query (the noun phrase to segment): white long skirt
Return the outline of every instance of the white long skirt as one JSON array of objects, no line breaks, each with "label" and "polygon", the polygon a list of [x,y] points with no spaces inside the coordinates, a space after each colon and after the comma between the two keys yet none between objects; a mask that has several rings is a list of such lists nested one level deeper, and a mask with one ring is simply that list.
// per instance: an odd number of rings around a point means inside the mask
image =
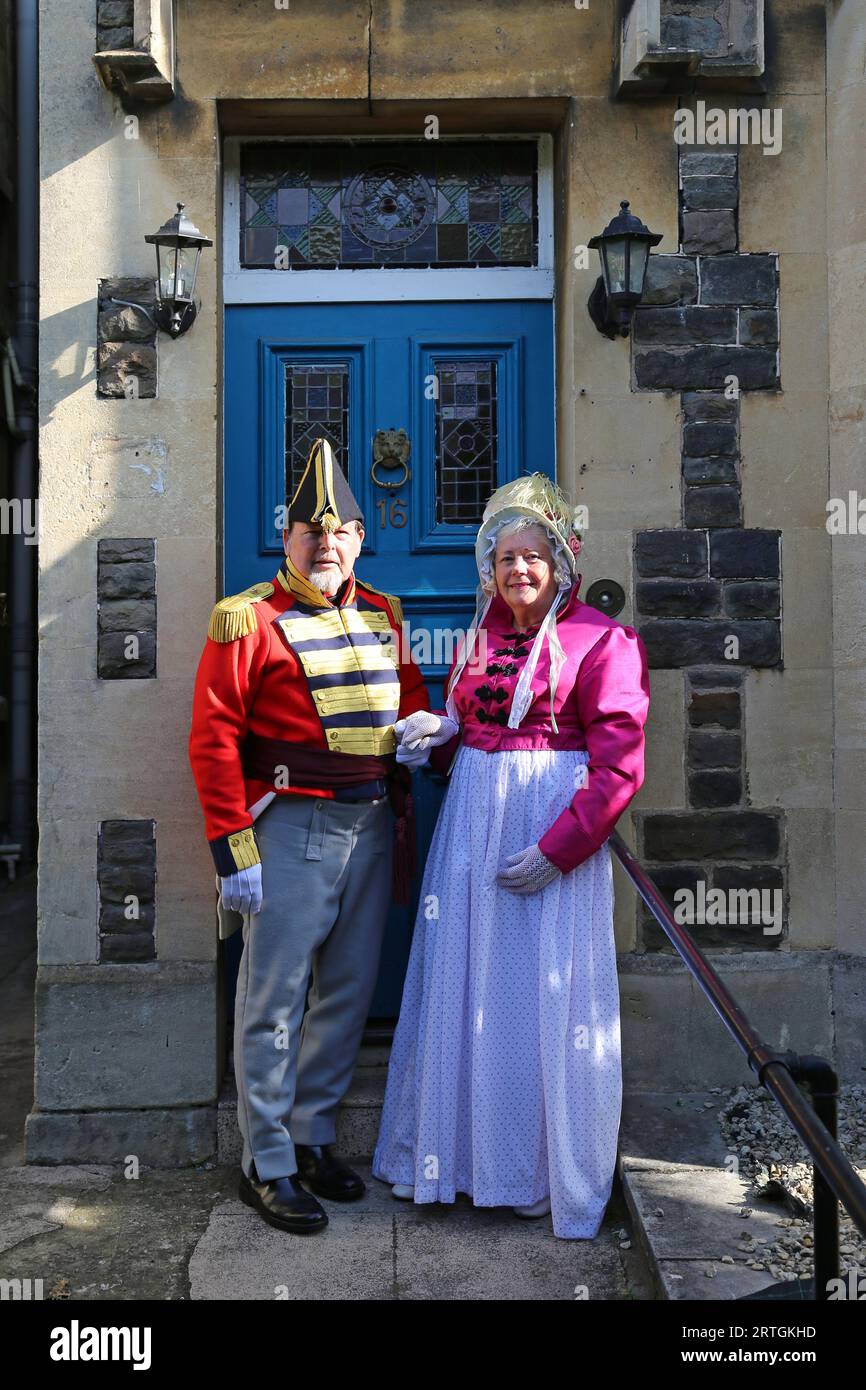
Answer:
[{"label": "white long skirt", "polygon": [[380,1131],[371,1169],[376,1178],[413,1185],[415,1202],[453,1202],[458,1191],[469,1195],[476,1206],[529,1205],[549,1195],[554,1234],[566,1238],[592,1238],[598,1233],[613,1184],[622,1095],[619,997],[613,925],[612,867],[607,843],[581,866],[533,894],[520,897],[499,886],[494,878],[508,856],[537,842],[573,797],[589,755],[584,751],[518,750],[489,753],[463,745],[457,756],[427,859],[401,1007],[391,1053]]}]

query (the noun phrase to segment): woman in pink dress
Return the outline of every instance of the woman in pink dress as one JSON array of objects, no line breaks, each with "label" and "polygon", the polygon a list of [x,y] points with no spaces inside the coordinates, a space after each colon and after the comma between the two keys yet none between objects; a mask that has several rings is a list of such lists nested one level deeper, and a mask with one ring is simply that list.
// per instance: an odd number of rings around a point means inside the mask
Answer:
[{"label": "woman in pink dress", "polygon": [[476,1206],[510,1205],[521,1217],[551,1214],[555,1236],[592,1239],[598,1232],[612,1189],[622,1098],[619,1002],[613,923],[612,867],[606,839],[643,781],[644,728],[649,696],[646,656],[638,634],[581,602],[576,561],[580,545],[569,503],[546,476],[534,474],[497,489],[485,510],[475,549],[481,583],[475,619],[446,683],[446,714],[416,713],[398,724],[398,760],[413,768],[430,758],[451,777],[428,854],[372,1170],[397,1196],[420,1202],[454,1202],[457,1191],[468,1194]]}]

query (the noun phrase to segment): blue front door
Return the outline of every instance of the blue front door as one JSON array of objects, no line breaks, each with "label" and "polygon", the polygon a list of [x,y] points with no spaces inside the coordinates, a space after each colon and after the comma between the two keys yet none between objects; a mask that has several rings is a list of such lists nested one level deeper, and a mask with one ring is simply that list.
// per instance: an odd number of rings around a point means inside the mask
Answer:
[{"label": "blue front door", "polygon": [[[355,570],[359,577],[402,599],[411,647],[425,675],[434,709],[442,706],[442,685],[456,640],[472,619],[477,581],[473,547],[484,504],[494,487],[525,472],[543,471],[554,477],[553,325],[551,301],[495,301],[231,306],[226,310],[225,365],[224,593],[233,593],[274,575],[282,555],[280,508],[292,493],[315,437],[330,439],[365,515],[366,538]],[[371,1018],[390,1019],[398,1014],[420,880],[420,870],[411,907],[391,910]],[[443,792],[423,773],[415,776],[420,861],[422,865]],[[229,940],[228,983],[233,994],[240,933]],[[397,449],[410,449],[405,466],[393,463],[394,436],[379,432],[396,431]],[[382,459],[374,468],[374,443]]]}]

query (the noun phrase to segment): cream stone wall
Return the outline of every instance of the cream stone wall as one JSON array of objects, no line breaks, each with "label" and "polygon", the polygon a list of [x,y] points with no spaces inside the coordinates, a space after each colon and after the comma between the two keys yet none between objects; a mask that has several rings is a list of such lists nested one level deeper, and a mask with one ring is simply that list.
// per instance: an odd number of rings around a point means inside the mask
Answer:
[{"label": "cream stone wall", "polygon": [[[94,962],[97,950],[95,855],[98,822],[104,818],[153,818],[159,823],[157,936],[159,960],[214,960],[215,946],[200,832],[186,774],[191,659],[197,660],[213,599],[215,578],[217,419],[216,368],[219,280],[214,253],[202,257],[199,284],[202,306],[194,331],[174,342],[160,334],[157,400],[108,400],[96,398],[96,289],[99,276],[154,274],[154,251],[142,241],[184,200],[205,228],[216,226],[219,188],[215,107],[202,104],[182,138],[155,114],[141,116],[132,140],[128,116],[101,86],[92,61],[95,38],[93,6],[51,0],[40,7],[43,53],[41,84],[42,159],[40,376],[42,539],[39,549],[39,676],[40,958],[43,963]],[[96,550],[100,536],[156,537],[159,624],[158,679],[116,683],[96,678]],[[162,487],[136,467],[135,443],[160,440],[166,452]],[[103,458],[105,440],[121,441],[108,477]]]}]

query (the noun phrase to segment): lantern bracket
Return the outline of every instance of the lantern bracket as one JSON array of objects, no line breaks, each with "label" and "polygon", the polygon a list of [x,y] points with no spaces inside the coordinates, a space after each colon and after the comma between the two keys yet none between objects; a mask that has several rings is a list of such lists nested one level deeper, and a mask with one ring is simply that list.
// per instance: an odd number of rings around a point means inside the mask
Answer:
[{"label": "lantern bracket", "polygon": [[153,315],[147,307],[135,302],[110,296],[109,302],[123,305],[129,307],[133,307],[145,314],[155,328],[157,325]]},{"label": "lantern bracket", "polygon": [[627,337],[630,331],[630,316],[626,310],[616,309],[611,306],[605,289],[603,277],[599,276],[586,304],[591,318],[598,331],[612,341],[618,336]]}]

